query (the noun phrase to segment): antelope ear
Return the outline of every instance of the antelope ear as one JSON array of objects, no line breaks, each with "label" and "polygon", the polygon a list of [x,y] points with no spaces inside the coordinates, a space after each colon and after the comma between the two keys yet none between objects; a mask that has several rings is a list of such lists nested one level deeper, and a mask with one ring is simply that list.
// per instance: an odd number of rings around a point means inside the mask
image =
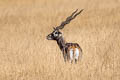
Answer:
[{"label": "antelope ear", "polygon": [[57,28],[53,27],[54,30]]},{"label": "antelope ear", "polygon": [[61,34],[63,33],[59,32],[57,33]]}]

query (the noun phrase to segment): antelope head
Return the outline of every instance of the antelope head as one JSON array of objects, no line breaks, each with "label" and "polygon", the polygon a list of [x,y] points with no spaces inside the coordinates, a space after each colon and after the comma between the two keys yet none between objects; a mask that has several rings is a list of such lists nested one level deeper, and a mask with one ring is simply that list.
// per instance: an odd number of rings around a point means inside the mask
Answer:
[{"label": "antelope head", "polygon": [[59,30],[54,28],[54,31],[47,36],[47,39],[50,40],[55,40],[59,39],[62,35],[62,34]]},{"label": "antelope head", "polygon": [[65,25],[70,23],[70,21],[76,18],[76,16],[80,14],[83,10],[83,9],[78,12],[77,13],[78,9],[77,8],[77,10],[73,12],[70,16],[67,17],[65,21],[63,21],[60,25],[55,28],[54,28],[53,32],[48,35],[47,38],[49,40],[55,40],[59,39],[62,35],[62,32],[61,34],[60,29],[63,29]]}]

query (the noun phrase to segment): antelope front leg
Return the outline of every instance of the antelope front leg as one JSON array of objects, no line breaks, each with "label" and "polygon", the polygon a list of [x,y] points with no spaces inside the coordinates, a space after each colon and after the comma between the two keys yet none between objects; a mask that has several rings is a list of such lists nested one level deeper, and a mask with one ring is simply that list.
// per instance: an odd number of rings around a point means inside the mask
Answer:
[{"label": "antelope front leg", "polygon": [[63,49],[63,54],[64,60],[66,63],[67,54],[66,56],[65,49]]},{"label": "antelope front leg", "polygon": [[64,58],[65,63],[66,61],[66,59],[67,57],[65,53],[63,56]]}]

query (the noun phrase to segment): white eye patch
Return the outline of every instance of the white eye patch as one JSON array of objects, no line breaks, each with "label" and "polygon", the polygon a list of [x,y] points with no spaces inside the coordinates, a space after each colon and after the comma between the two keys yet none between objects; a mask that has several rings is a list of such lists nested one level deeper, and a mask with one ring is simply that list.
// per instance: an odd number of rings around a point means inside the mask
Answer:
[{"label": "white eye patch", "polygon": [[54,32],[54,36],[58,36],[58,32]]},{"label": "white eye patch", "polygon": [[54,34],[54,36],[58,36],[58,34]]}]

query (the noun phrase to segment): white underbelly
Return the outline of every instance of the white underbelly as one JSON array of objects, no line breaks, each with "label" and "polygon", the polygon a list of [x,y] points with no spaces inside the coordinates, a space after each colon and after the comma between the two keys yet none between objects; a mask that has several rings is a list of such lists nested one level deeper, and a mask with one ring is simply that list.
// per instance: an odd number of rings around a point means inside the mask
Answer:
[{"label": "white underbelly", "polygon": [[70,60],[77,59],[78,61],[79,53],[79,49],[77,48],[75,48],[75,52],[73,49],[70,49]]},{"label": "white underbelly", "polygon": [[73,53],[74,53],[73,49],[70,49],[70,60],[73,60]]},{"label": "white underbelly", "polygon": [[79,49],[77,47],[75,50],[75,57],[74,55],[75,59],[79,60],[78,59],[79,55]]}]

